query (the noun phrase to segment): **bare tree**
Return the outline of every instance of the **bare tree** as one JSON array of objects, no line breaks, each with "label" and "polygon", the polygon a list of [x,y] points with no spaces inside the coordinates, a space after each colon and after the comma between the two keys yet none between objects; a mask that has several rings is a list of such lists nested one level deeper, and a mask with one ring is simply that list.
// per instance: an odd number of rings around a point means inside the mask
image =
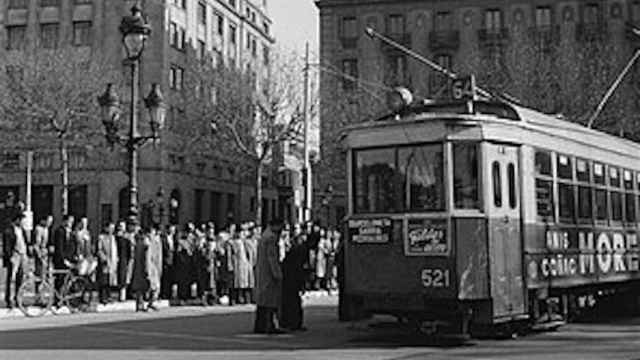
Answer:
[{"label": "bare tree", "polygon": [[95,57],[76,48],[65,47],[58,49],[35,50],[14,59],[7,54],[0,59],[0,63],[6,71],[0,71],[0,111],[3,119],[2,128],[7,134],[18,134],[24,142],[35,144],[56,139],[59,143],[59,148],[62,167],[61,176],[62,188],[62,213],[68,213],[68,159],[67,148],[69,144],[91,144],[101,133],[98,108],[95,97],[107,82],[118,82],[119,75],[104,59]]},{"label": "bare tree", "polygon": [[[253,69],[249,64],[242,68],[221,65],[214,67],[209,59],[192,62],[186,67],[187,77],[194,81],[186,81],[192,84],[186,93],[185,100],[189,129],[185,129],[185,134],[189,134],[186,145],[205,151],[214,152],[226,158],[247,160],[252,166],[256,193],[256,222],[261,224],[262,214],[263,175],[272,157],[274,148],[286,141],[297,138],[302,131],[304,118],[303,99],[304,89],[302,79],[303,63],[297,54],[272,51],[268,64]],[[315,102],[311,101],[311,114],[315,111]]]}]

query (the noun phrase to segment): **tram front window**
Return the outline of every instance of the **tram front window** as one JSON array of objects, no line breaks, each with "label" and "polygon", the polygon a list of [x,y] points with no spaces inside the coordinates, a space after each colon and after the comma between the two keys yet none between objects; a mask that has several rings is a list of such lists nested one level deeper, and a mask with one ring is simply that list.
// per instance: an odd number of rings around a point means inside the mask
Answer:
[{"label": "tram front window", "polygon": [[392,148],[359,150],[354,153],[354,209],[356,213],[386,213],[408,211],[424,212],[431,211],[443,211],[445,207],[445,200],[443,170],[443,144],[434,144],[430,145],[396,147]]}]

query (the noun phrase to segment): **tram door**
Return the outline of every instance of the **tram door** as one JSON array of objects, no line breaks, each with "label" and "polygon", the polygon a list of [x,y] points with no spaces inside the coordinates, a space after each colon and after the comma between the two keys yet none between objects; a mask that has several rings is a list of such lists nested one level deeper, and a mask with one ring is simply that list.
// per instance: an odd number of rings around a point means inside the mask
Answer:
[{"label": "tram door", "polygon": [[494,318],[508,317],[524,313],[524,288],[522,274],[522,252],[521,229],[519,163],[519,147],[485,143],[485,194],[487,194],[490,271],[490,288],[493,305],[493,314]]}]

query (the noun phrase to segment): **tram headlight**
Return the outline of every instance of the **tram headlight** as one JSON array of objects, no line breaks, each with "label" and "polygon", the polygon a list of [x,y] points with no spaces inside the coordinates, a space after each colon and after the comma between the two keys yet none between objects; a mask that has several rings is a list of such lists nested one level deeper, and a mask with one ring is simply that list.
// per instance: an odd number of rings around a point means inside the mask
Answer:
[{"label": "tram headlight", "polygon": [[397,113],[401,111],[408,106],[413,102],[413,96],[411,92],[407,88],[401,87],[397,87],[390,91],[387,95],[387,106],[392,112]]}]

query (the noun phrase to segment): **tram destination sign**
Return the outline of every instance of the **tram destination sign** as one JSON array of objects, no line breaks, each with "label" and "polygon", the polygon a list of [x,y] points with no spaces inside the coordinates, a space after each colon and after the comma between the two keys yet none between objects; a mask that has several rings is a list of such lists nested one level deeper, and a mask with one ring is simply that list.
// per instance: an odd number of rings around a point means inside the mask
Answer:
[{"label": "tram destination sign", "polygon": [[377,218],[375,219],[353,219],[348,221],[349,234],[352,241],[356,243],[386,243],[390,241],[391,229],[391,219],[387,218]]}]

